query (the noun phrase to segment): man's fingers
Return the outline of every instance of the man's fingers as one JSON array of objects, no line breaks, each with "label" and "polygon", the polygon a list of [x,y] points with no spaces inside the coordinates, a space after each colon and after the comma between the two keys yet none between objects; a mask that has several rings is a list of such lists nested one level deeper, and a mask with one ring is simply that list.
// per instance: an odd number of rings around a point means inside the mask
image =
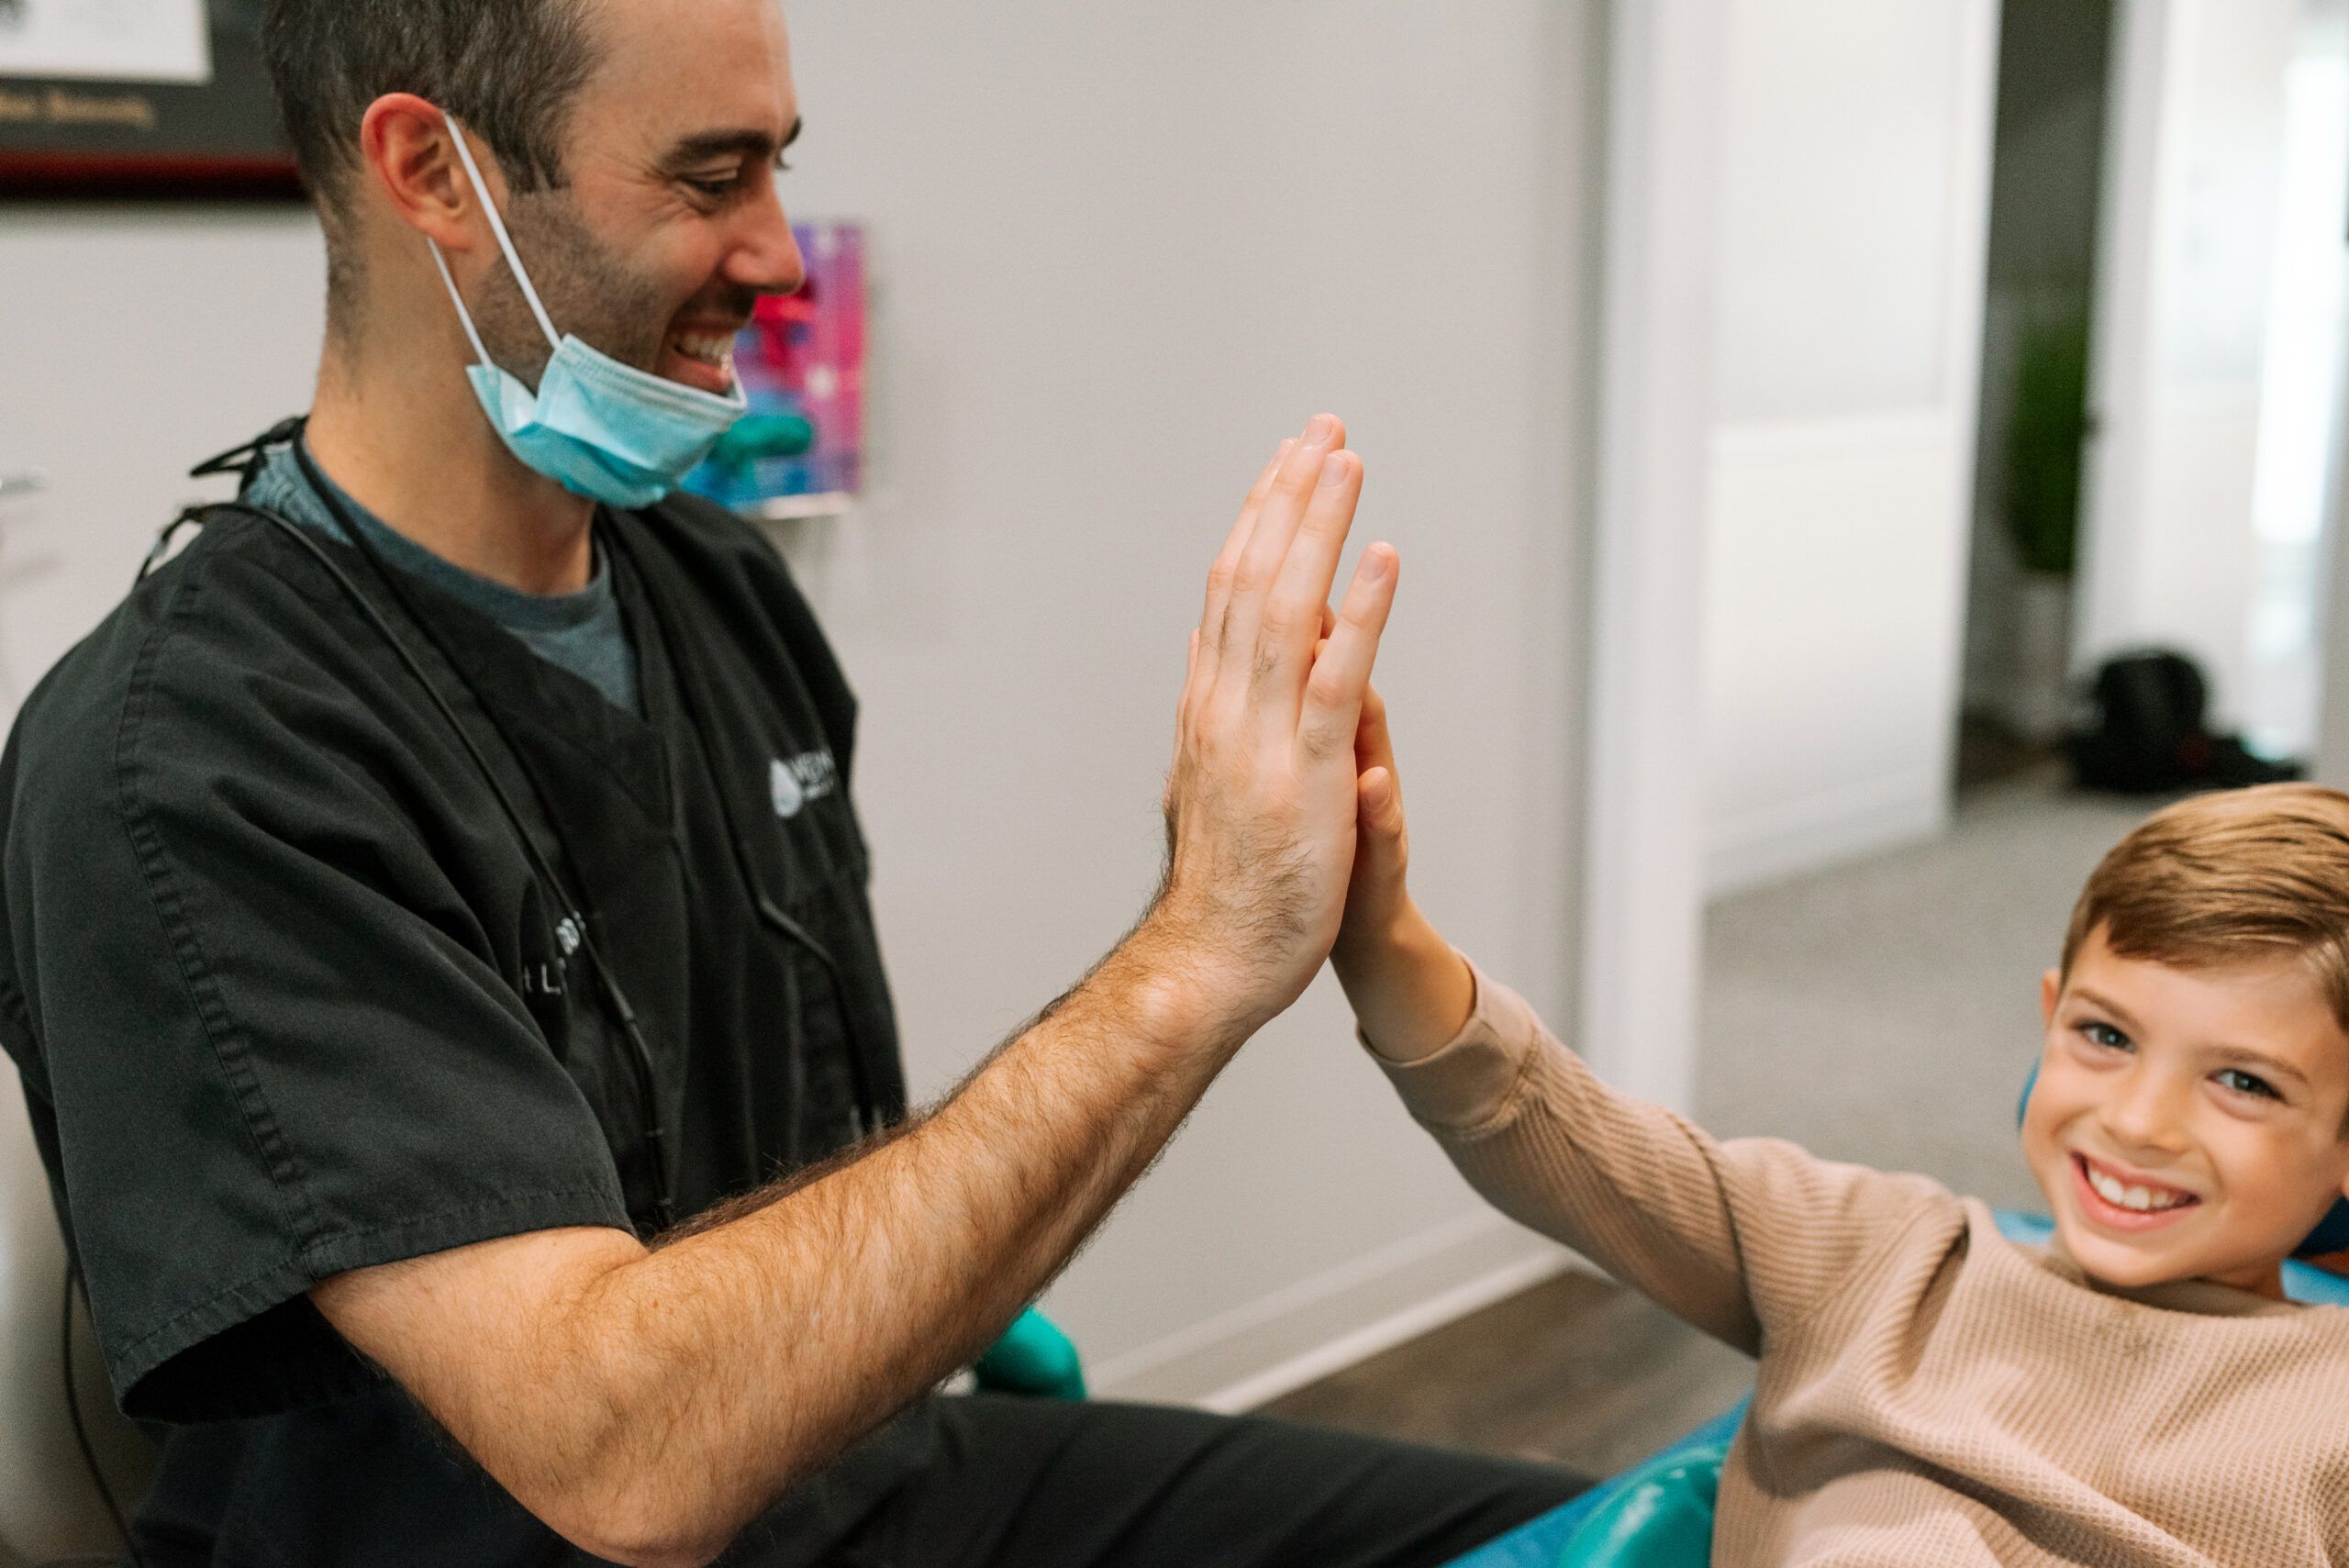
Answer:
[{"label": "man's fingers", "polygon": [[1339,612],[1338,622],[1307,684],[1297,739],[1308,760],[1352,755],[1379,641],[1394,599],[1400,561],[1390,546],[1376,543],[1364,552]]},{"label": "man's fingers", "polygon": [[1325,459],[1344,443],[1343,423],[1326,414],[1316,417],[1279,468],[1230,575],[1230,590],[1224,615],[1208,628],[1215,658],[1222,661],[1249,657],[1256,645],[1264,606],[1318,484]]},{"label": "man's fingers", "polygon": [[[1353,452],[1336,451],[1328,455],[1265,605],[1257,638],[1256,671],[1283,692],[1294,692],[1326,611],[1330,592],[1360,497],[1363,473],[1360,459]],[[1294,724],[1293,708],[1280,717],[1283,723]]]},{"label": "man's fingers", "polygon": [[1201,638],[1199,630],[1195,628],[1189,631],[1185,678],[1178,698],[1176,745],[1179,751],[1184,732],[1187,728],[1194,703],[1198,671]]},{"label": "man's fingers", "polygon": [[[1208,573],[1201,624],[1213,639],[1222,624],[1230,595],[1231,583],[1265,498],[1270,495],[1275,478],[1297,442],[1296,437],[1284,439],[1244,498],[1238,516]],[[1217,651],[1210,644],[1209,654]]]}]

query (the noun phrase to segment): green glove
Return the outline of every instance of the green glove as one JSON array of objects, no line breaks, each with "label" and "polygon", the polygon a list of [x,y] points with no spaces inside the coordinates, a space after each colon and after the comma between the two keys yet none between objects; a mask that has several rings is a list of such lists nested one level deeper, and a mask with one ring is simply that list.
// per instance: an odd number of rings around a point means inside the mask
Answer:
[{"label": "green glove", "polygon": [[980,1387],[986,1391],[1077,1400],[1085,1398],[1086,1389],[1078,1351],[1071,1340],[1032,1306],[1015,1320],[994,1347],[979,1359],[974,1369]]},{"label": "green glove", "polygon": [[798,415],[752,414],[740,418],[715,445],[708,460],[723,466],[740,468],[761,459],[801,457],[814,447],[817,433],[811,421]]}]

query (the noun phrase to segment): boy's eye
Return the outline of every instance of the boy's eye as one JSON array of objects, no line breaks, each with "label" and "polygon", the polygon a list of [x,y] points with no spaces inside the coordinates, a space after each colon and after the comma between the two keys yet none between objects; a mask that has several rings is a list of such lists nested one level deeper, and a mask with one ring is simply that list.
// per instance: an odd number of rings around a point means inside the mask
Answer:
[{"label": "boy's eye", "polygon": [[2120,1030],[2110,1025],[2099,1022],[2089,1022],[2080,1026],[2080,1034],[2092,1044],[2104,1049],[2125,1050],[2131,1045],[2128,1037]]},{"label": "boy's eye", "polygon": [[2273,1099],[2280,1098],[2273,1087],[2261,1078],[2243,1070],[2226,1069],[2220,1072],[2216,1077],[2222,1086],[2239,1093]]}]

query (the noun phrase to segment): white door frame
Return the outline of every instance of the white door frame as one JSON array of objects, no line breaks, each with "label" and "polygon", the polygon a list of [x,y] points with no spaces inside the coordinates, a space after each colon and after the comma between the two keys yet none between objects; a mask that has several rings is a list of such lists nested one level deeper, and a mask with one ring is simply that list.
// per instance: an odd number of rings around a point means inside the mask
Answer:
[{"label": "white door frame", "polygon": [[1713,408],[1717,194],[1725,16],[1719,0],[1620,0],[1611,7],[1589,702],[1579,1044],[1595,1067],[1625,1091],[1684,1111],[1693,1107],[1700,972],[1704,845],[1701,647],[1708,459]]}]

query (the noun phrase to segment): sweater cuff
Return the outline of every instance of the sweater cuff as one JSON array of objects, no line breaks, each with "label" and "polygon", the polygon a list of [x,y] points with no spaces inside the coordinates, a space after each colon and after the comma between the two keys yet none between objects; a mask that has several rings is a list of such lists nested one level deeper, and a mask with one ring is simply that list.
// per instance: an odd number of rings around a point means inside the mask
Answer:
[{"label": "sweater cuff", "polygon": [[1513,991],[1496,983],[1463,954],[1475,981],[1475,1004],[1462,1030],[1432,1053],[1404,1062],[1389,1059],[1357,1030],[1357,1038],[1389,1077],[1415,1119],[1430,1129],[1452,1132],[1480,1130],[1501,1118],[1546,1035],[1531,1007]]}]

